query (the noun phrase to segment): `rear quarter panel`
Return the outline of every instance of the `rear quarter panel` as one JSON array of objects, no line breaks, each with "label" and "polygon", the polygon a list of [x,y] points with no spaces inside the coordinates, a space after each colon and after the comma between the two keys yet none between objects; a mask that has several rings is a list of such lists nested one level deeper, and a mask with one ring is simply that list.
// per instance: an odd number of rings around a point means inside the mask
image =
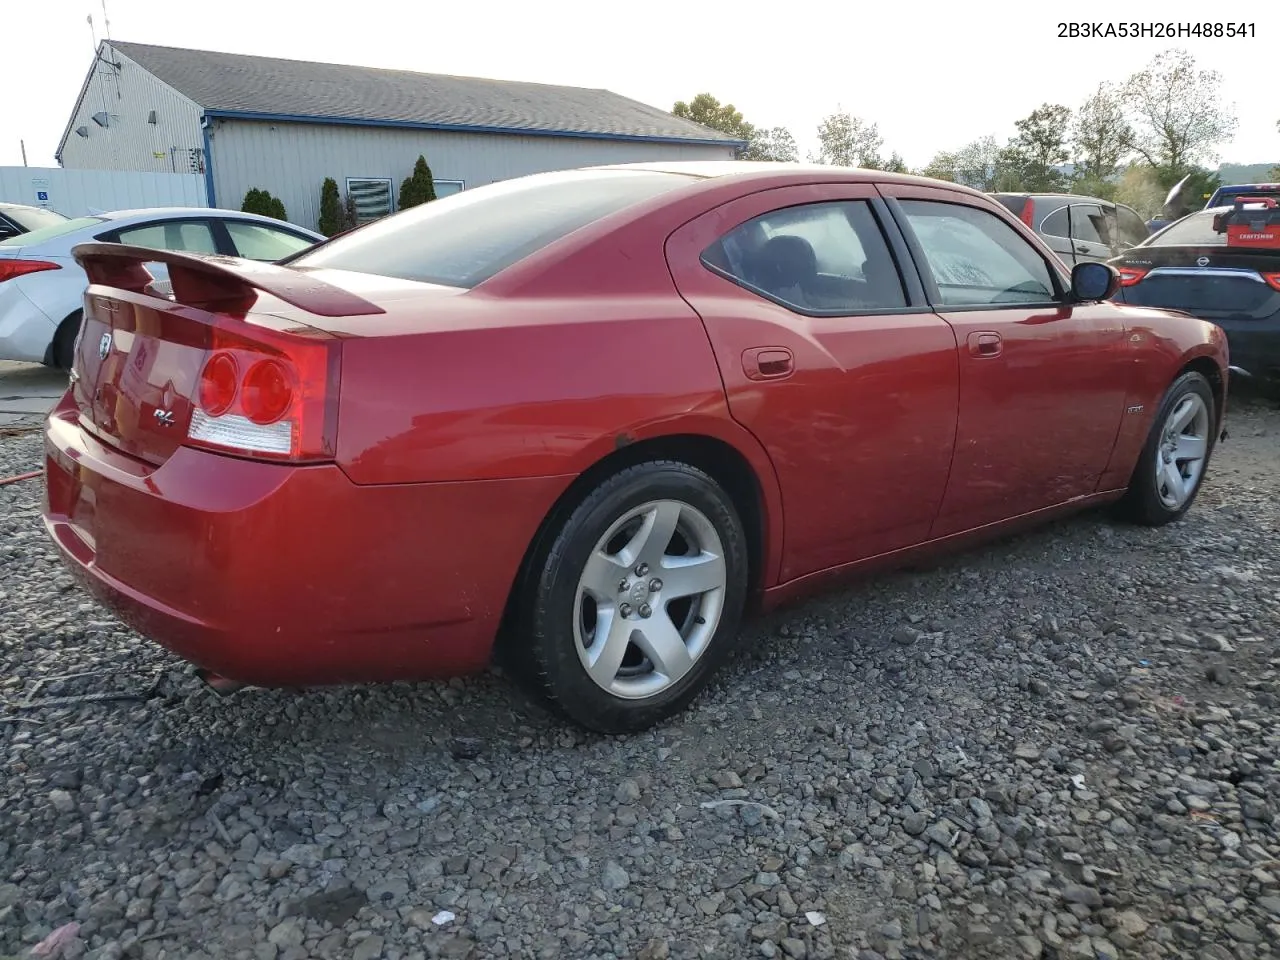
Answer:
[{"label": "rear quarter panel", "polygon": [[1225,335],[1218,325],[1186,315],[1158,310],[1121,306],[1133,356],[1124,418],[1110,462],[1100,481],[1100,490],[1118,489],[1127,485],[1152,425],[1163,395],[1175,379],[1192,364],[1211,364],[1217,371],[1219,429],[1224,415],[1228,373],[1228,353]]},{"label": "rear quarter panel", "polygon": [[354,482],[364,484],[412,483],[577,474],[625,443],[667,433],[707,432],[722,435],[733,430],[712,351],[696,314],[674,295],[629,296],[586,300],[548,299],[521,302],[469,300],[464,310],[455,300],[450,318],[438,320],[421,333],[347,340],[343,348],[337,460]]}]

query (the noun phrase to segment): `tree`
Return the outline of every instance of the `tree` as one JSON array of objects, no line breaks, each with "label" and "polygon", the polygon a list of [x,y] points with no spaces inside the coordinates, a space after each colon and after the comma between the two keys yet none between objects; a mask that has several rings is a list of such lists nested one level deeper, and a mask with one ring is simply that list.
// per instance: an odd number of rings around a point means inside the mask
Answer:
[{"label": "tree", "polygon": [[343,229],[342,224],[343,211],[337,183],[333,178],[326,178],[323,182],[321,193],[318,226],[319,233],[330,237],[338,233]]},{"label": "tree", "polygon": [[867,125],[863,120],[838,107],[836,111],[825,118],[818,127],[819,154],[810,157],[813,162],[830,165],[879,169],[882,163],[879,154],[883,141],[876,124]]},{"label": "tree", "polygon": [[1000,154],[1000,163],[1006,173],[1016,172],[1021,190],[1038,193],[1061,191],[1067,178],[1056,167],[1066,163],[1069,157],[1067,143],[1072,111],[1064,105],[1044,103],[1029,115],[1015,123],[1018,133]]},{"label": "tree", "polygon": [[903,159],[898,152],[894,151],[884,165],[883,170],[887,172],[900,173],[908,173],[909,171]]},{"label": "tree", "polygon": [[786,162],[795,162],[798,158],[798,150],[794,137],[786,127],[775,127],[770,129],[756,130],[748,142],[748,147],[742,154],[741,158],[745,160]]},{"label": "tree", "polygon": [[1128,145],[1133,139],[1132,129],[1126,119],[1124,98],[1121,91],[1103,82],[1078,110],[1073,124],[1071,144],[1074,150],[1077,176],[1084,182],[1095,183],[1105,182],[1115,176],[1128,151]]},{"label": "tree", "polygon": [[686,119],[729,135],[739,140],[750,141],[755,133],[755,129],[732,104],[721,104],[717,98],[709,93],[698,93],[690,102],[679,101],[675,103],[672,112],[675,116]]},{"label": "tree", "polygon": [[281,200],[272,196],[269,191],[262,190],[258,188],[251,188],[246,194],[240,211],[274,218],[283,221],[287,220],[286,210]]},{"label": "tree", "polygon": [[1238,125],[1234,109],[1222,103],[1220,98],[1221,74],[1215,71],[1197,69],[1194,58],[1185,50],[1171,49],[1156,55],[1146,68],[1130,77],[1124,88],[1124,101],[1133,118],[1133,129],[1127,145],[1160,173],[1162,180],[1172,183],[1191,170],[1196,163],[1216,159],[1215,147],[1232,136]]},{"label": "tree", "polygon": [[919,175],[930,178],[952,182],[956,182],[956,173],[958,165],[956,153],[941,151],[936,153],[926,166],[919,171]]},{"label": "tree", "polygon": [[434,187],[433,175],[424,156],[420,155],[415,164],[411,176],[402,181],[398,199],[398,210],[404,210],[437,199]]},{"label": "tree", "polygon": [[342,224],[342,231],[350,230],[359,226],[358,214],[354,197],[349,192],[346,196],[343,209]]},{"label": "tree", "polygon": [[1147,220],[1161,213],[1168,188],[1162,187],[1156,177],[1155,170],[1149,164],[1131,164],[1123,173],[1115,193],[1115,200],[1132,208]]}]

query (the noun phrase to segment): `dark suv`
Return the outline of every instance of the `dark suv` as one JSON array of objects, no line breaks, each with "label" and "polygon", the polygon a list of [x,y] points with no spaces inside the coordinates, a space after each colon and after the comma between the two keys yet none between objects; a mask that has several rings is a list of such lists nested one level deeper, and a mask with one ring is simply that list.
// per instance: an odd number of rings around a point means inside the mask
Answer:
[{"label": "dark suv", "polygon": [[1122,253],[1146,239],[1151,232],[1139,214],[1128,206],[1092,197],[1062,194],[994,193],[990,194],[1042,237],[1048,245],[1068,266],[1087,261],[1103,262]]}]

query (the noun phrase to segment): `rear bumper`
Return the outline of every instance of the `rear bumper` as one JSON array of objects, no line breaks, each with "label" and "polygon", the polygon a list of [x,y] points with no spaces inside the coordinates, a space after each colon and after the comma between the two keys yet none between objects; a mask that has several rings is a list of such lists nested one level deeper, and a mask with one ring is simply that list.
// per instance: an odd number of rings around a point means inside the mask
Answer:
[{"label": "rear bumper", "polygon": [[43,362],[57,329],[57,323],[45,314],[21,289],[21,278],[0,283],[0,359],[33,362]]},{"label": "rear bumper", "polygon": [[87,588],[128,625],[187,660],[230,679],[266,687],[421,679],[473,672],[486,667],[506,600],[526,547],[566,481],[556,478],[358,487],[335,465],[296,467],[258,463],[182,448],[158,468],[126,456],[84,432],[65,402],[46,421],[45,525],[65,561]]},{"label": "rear bumper", "polygon": [[1231,365],[1255,379],[1266,381],[1280,381],[1280,313],[1259,321],[1214,321],[1226,332]]}]

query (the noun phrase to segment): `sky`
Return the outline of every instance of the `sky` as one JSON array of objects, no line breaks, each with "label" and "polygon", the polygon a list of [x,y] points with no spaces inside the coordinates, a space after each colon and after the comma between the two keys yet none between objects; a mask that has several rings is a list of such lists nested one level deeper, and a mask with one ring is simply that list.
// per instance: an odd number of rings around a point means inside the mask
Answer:
[{"label": "sky", "polygon": [[[1253,36],[1232,39],[1058,38],[1059,22],[1227,22],[1217,5],[1175,0],[1166,3],[1077,0],[1069,4],[959,3],[922,0],[904,5],[798,1],[758,6],[689,0],[615,4],[591,0],[470,0],[451,9],[399,0],[225,0],[193,6],[166,0],[105,0],[111,37],[117,40],[431,72],[604,88],[665,109],[705,91],[733,104],[757,127],[787,126],[805,152],[814,149],[820,119],[839,107],[878,125],[888,153],[897,150],[911,167],[923,166],[935,154],[991,133],[1002,142],[1015,133],[1013,123],[1046,101],[1077,107],[1103,81],[1120,82],[1171,45],[1190,51],[1200,67],[1221,72],[1223,100],[1235,105],[1240,124],[1233,140],[1220,146],[1219,160],[1236,163],[1280,162],[1275,51],[1280,40],[1280,5],[1252,4],[1258,12],[1244,15],[1245,4],[1234,5],[1230,23],[1254,23]],[[21,140],[30,166],[55,166],[54,153],[93,56],[93,34],[104,37],[103,0],[0,0],[7,96],[0,98],[0,166],[22,164]]]}]

